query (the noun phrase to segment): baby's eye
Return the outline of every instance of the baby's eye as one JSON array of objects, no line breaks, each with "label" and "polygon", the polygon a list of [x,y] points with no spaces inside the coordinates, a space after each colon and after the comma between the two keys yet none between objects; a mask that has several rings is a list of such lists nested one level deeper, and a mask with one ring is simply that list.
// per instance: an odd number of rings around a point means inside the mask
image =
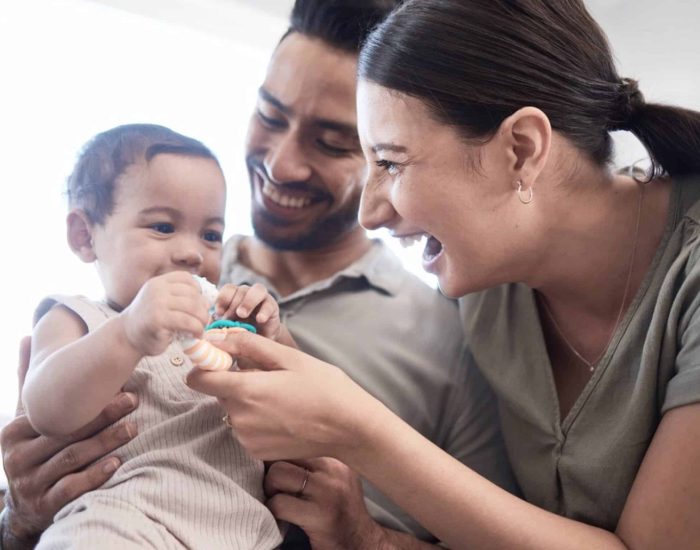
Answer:
[{"label": "baby's eye", "polygon": [[150,225],[150,228],[157,232],[162,233],[168,234],[174,232],[174,228],[173,224],[169,223],[162,222],[160,223],[155,223]]},{"label": "baby's eye", "polygon": [[206,231],[203,235],[203,239],[209,242],[222,242],[222,233],[218,231],[212,231],[214,230],[210,231]]}]

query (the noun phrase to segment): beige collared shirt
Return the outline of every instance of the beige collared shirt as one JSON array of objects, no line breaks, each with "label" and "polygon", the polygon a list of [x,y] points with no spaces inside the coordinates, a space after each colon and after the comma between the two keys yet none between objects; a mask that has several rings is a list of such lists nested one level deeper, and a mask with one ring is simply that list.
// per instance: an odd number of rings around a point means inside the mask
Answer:
[{"label": "beige collared shirt", "polygon": [[[515,489],[499,431],[495,399],[465,348],[456,303],[443,297],[437,290],[430,288],[405,270],[398,259],[380,241],[376,241],[368,253],[356,262],[328,279],[320,281],[284,298],[278,297],[282,318],[302,350],[344,369],[352,378],[425,436],[461,461],[508,489]],[[365,483],[366,504],[373,517],[387,527],[414,534],[423,540],[435,540],[420,525],[372,486]],[[262,283],[275,295],[275,290],[266,279],[238,263],[238,246],[242,237],[236,235],[225,244],[221,283]]]}]

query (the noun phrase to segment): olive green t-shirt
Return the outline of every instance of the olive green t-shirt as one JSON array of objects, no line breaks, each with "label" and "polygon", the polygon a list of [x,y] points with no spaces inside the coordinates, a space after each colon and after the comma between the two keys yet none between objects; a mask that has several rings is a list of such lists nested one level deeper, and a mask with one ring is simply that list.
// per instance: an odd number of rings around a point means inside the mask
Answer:
[{"label": "olive green t-shirt", "polygon": [[510,461],[525,498],[544,509],[609,530],[614,530],[637,472],[664,412],[700,400],[700,178],[674,182],[665,234],[642,284],[592,377],[565,418],[561,420],[555,385],[532,289],[520,284],[505,285],[464,297],[460,303],[466,334],[475,360],[497,394],[503,432]]}]

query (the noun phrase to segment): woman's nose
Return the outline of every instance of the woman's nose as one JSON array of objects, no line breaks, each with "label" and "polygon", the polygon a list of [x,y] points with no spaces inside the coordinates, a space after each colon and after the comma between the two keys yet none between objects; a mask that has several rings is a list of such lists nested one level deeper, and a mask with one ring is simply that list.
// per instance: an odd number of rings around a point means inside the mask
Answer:
[{"label": "woman's nose", "polygon": [[365,229],[372,230],[384,227],[389,227],[395,219],[398,216],[389,199],[385,194],[381,184],[377,184],[376,182],[368,181],[363,190],[361,198],[359,214],[359,222]]},{"label": "woman's nose", "polygon": [[311,176],[312,171],[307,161],[306,156],[297,138],[294,134],[288,133],[270,144],[264,159],[264,166],[267,174],[275,183],[296,182],[307,181]]}]

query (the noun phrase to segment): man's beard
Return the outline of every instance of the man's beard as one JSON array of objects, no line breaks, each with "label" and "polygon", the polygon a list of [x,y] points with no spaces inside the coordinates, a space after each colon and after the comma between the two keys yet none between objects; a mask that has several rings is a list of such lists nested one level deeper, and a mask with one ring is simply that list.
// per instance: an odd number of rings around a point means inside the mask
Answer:
[{"label": "man's beard", "polygon": [[255,236],[271,248],[282,251],[299,251],[320,249],[331,245],[358,225],[358,213],[360,202],[359,194],[342,209],[325,218],[317,220],[301,233],[287,236],[282,236],[283,231],[269,230],[269,227],[283,228],[288,225],[257,205],[253,206],[252,219],[252,224]]}]

